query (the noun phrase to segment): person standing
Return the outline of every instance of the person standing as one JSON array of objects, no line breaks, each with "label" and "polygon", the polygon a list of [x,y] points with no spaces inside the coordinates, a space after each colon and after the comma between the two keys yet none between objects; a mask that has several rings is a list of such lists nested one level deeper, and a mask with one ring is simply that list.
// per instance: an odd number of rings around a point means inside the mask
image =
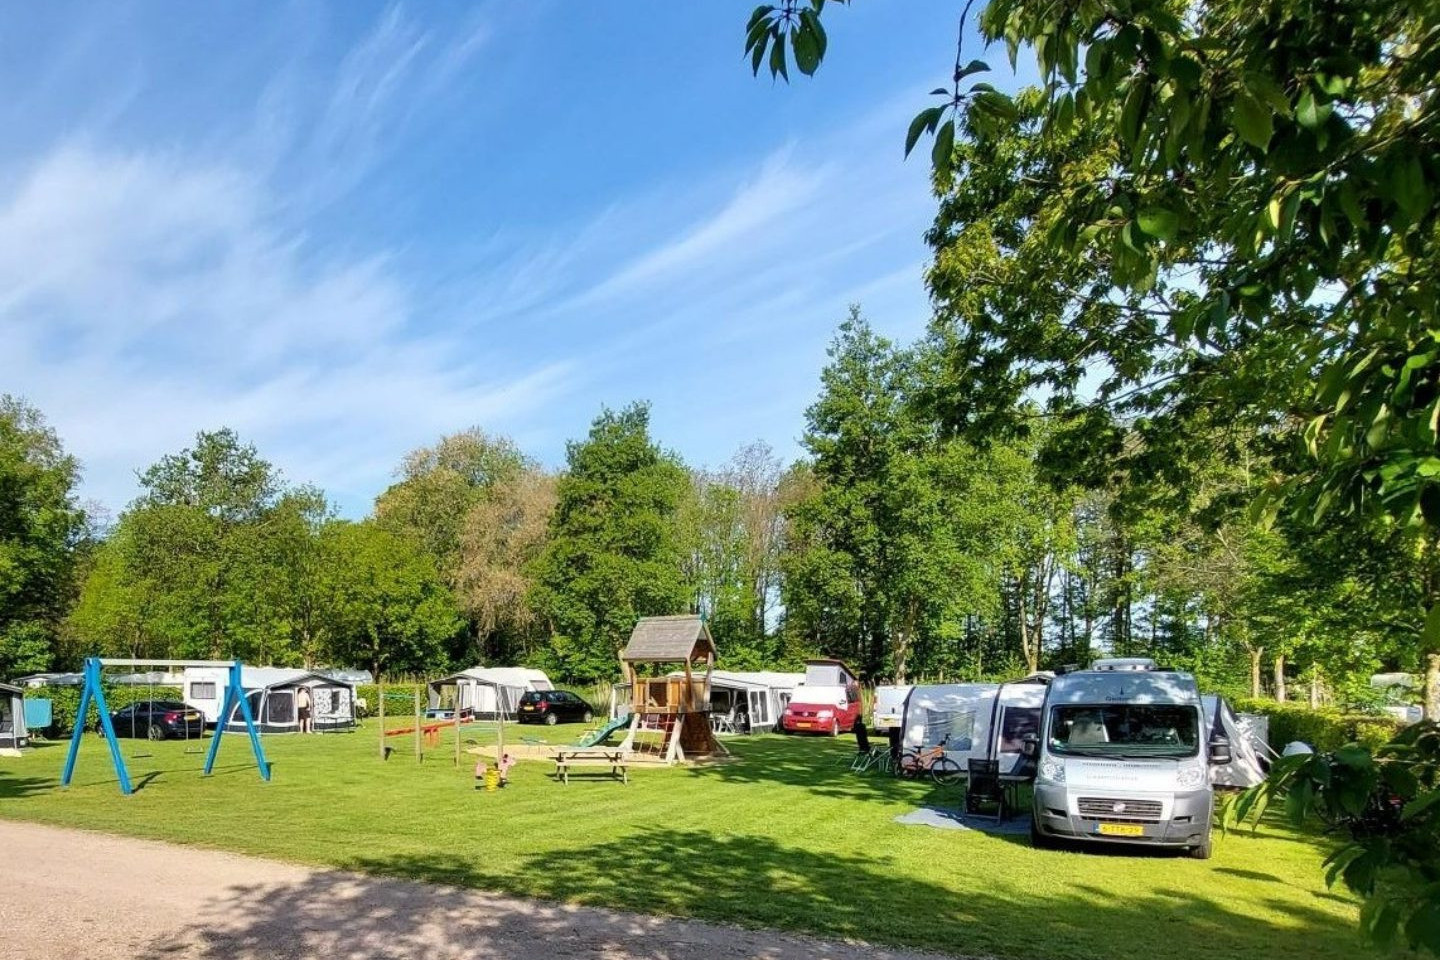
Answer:
[{"label": "person standing", "polygon": [[296,696],[297,713],[299,722],[299,731],[303,733],[313,733],[312,710],[312,696],[308,687],[302,685],[298,689]]}]

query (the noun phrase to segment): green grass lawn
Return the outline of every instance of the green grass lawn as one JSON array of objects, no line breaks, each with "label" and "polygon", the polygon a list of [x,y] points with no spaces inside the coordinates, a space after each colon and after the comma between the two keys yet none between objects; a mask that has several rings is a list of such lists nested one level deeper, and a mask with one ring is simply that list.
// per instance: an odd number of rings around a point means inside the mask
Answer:
[{"label": "green grass lawn", "polygon": [[[731,739],[735,762],[705,768],[632,770],[630,786],[602,779],[552,783],[548,763],[521,763],[503,792],[476,791],[470,755],[456,771],[451,738],[417,765],[409,738],[395,739],[396,755],[381,763],[373,727],[351,735],[267,738],[275,779],[260,783],[243,737],[226,735],[214,777],[200,777],[201,756],[176,743],[123,742],[127,754],[153,753],[131,762],[131,777],[145,786],[129,799],[119,794],[102,740],[87,736],[73,787],[58,788],[64,744],[41,745],[19,760],[0,760],[0,816],[222,848],[306,863],[433,880],[502,892],[976,955],[1039,959],[1186,960],[1253,957],[1322,960],[1369,956],[1356,935],[1354,902],[1324,888],[1319,865],[1325,851],[1310,838],[1276,831],[1216,838],[1214,859],[1205,863],[1174,856],[1035,851],[1026,839],[895,824],[894,818],[925,802],[957,803],[959,794],[918,783],[851,774],[839,761],[854,742],[765,737]],[[506,738],[541,735],[565,743],[581,734],[579,725],[543,731],[510,726]],[[489,737],[483,729],[465,729],[466,740]]]}]

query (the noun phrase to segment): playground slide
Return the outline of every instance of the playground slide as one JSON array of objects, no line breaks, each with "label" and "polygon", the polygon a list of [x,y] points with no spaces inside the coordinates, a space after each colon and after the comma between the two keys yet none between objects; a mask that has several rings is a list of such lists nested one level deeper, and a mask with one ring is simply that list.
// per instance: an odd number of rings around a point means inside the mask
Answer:
[{"label": "playground slide", "polygon": [[610,720],[596,731],[590,732],[583,736],[576,746],[581,747],[591,747],[603,743],[616,732],[629,726],[632,716],[628,714],[622,717]]}]

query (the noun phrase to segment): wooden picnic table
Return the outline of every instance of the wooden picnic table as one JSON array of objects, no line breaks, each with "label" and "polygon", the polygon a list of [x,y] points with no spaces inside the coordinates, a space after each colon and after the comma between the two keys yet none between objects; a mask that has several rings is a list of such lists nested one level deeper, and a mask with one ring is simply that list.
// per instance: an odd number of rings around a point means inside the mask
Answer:
[{"label": "wooden picnic table", "polygon": [[624,754],[620,749],[598,748],[559,749],[554,756],[556,777],[568,786],[568,777],[572,767],[609,767],[611,776],[616,777],[628,785],[628,764]]}]

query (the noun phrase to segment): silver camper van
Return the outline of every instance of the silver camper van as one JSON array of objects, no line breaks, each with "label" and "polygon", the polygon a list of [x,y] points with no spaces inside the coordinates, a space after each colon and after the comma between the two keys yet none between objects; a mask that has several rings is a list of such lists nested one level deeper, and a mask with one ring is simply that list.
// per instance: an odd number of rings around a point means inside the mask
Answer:
[{"label": "silver camper van", "polygon": [[1206,741],[1208,728],[1198,687],[1191,674],[1157,669],[1153,661],[1137,659],[1098,660],[1090,669],[1056,675],[1046,694],[1039,735],[1025,744],[1025,751],[1037,760],[1031,837],[1036,846],[1044,846],[1055,838],[1182,848],[1200,860],[1210,856],[1213,803],[1209,764],[1229,762],[1230,745],[1222,738]]}]

